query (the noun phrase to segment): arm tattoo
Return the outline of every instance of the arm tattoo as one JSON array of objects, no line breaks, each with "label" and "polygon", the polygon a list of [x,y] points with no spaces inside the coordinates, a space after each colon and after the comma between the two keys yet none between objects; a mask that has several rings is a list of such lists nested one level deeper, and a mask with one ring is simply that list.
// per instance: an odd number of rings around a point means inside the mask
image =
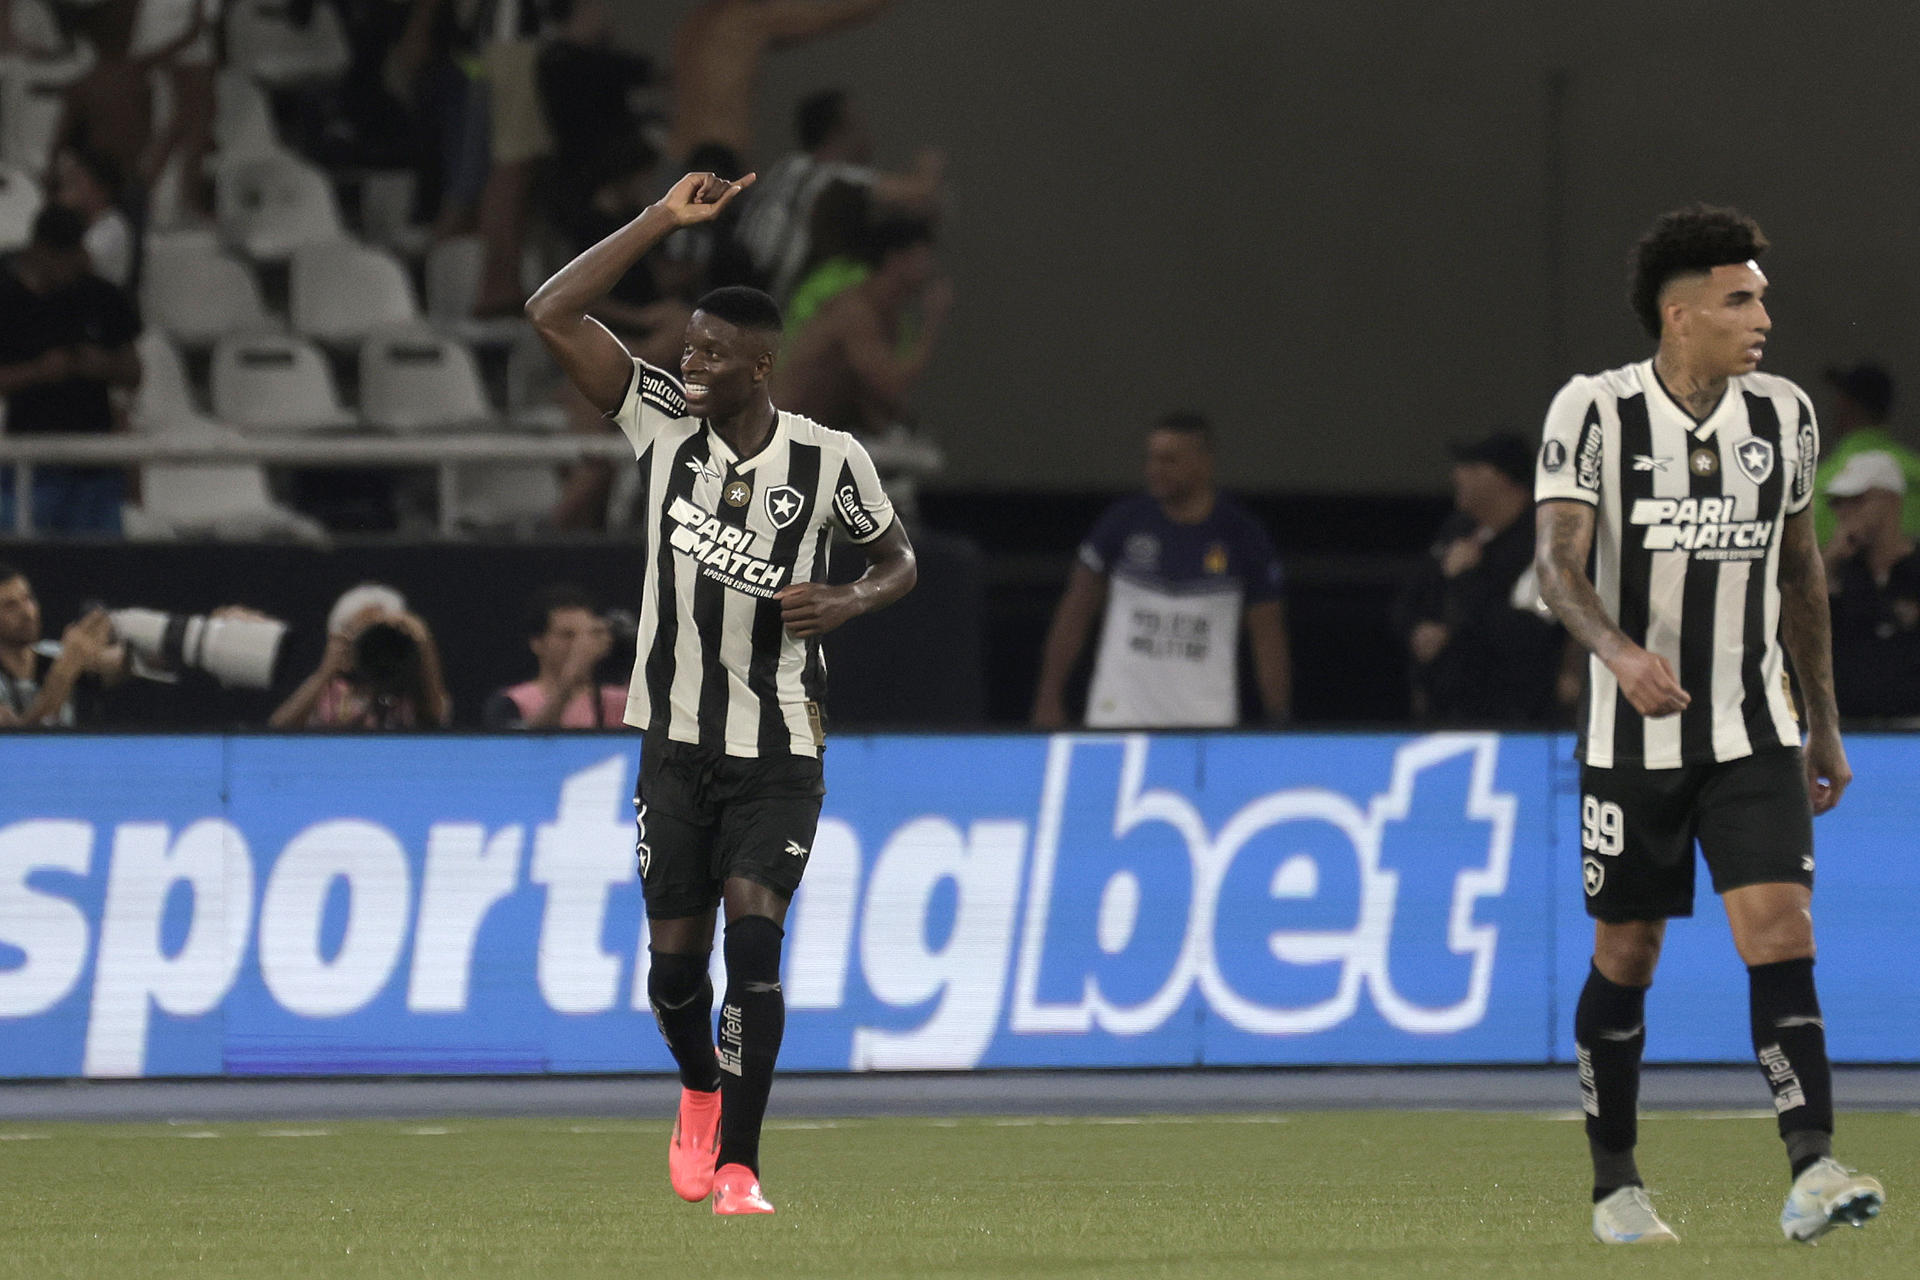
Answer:
[{"label": "arm tattoo", "polygon": [[1536,566],[1541,595],[1575,640],[1604,661],[1629,640],[1606,610],[1587,575],[1586,563],[1591,545],[1595,514],[1591,507],[1572,501],[1547,501],[1538,506]]},{"label": "arm tattoo", "polygon": [[1777,568],[1781,598],[1781,635],[1799,684],[1808,729],[1834,728],[1838,718],[1833,679],[1830,611],[1824,566],[1815,538],[1811,511],[1806,511],[1787,519]]}]

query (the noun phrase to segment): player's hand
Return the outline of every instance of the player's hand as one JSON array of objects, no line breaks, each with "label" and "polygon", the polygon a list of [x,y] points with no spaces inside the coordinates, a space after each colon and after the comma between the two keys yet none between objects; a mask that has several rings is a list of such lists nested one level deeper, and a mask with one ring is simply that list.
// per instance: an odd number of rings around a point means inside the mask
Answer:
[{"label": "player's hand", "polygon": [[1853,777],[1837,730],[1830,730],[1811,734],[1805,747],[1804,758],[1813,813],[1817,816],[1832,810],[1838,803]]},{"label": "player's hand", "polygon": [[1677,714],[1690,704],[1690,695],[1681,687],[1670,663],[1663,657],[1636,645],[1630,647],[1607,664],[1633,708],[1645,717],[1656,718]]},{"label": "player's hand", "polygon": [[794,636],[805,639],[826,634],[860,613],[859,598],[852,586],[805,582],[782,589],[774,596],[781,602],[783,626]]},{"label": "player's hand", "polygon": [[99,665],[106,651],[113,643],[112,618],[103,610],[95,610],[65,628],[62,637],[62,657],[81,669],[91,671]]},{"label": "player's hand", "polygon": [[685,227],[712,220],[744,190],[755,182],[757,174],[749,173],[737,181],[729,182],[710,173],[684,175],[657,204],[672,216],[678,226]]}]

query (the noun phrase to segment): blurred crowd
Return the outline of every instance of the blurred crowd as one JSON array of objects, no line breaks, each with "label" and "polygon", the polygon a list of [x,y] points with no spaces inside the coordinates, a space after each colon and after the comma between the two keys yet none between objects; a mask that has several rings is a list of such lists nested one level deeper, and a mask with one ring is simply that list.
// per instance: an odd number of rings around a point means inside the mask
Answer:
[{"label": "blurred crowd", "polygon": [[[673,370],[693,301],[711,288],[746,282],[772,291],[790,317],[778,391],[782,405],[865,437],[910,480],[939,464],[916,430],[911,396],[932,358],[953,298],[934,247],[945,202],[945,160],[931,147],[886,168],[854,90],[824,86],[793,105],[791,138],[756,137],[756,101],[766,60],[880,17],[893,0],[702,0],[623,47],[609,0],[0,0],[0,250],[0,380],[8,436],[93,436],[122,431],[202,439],[436,431],[605,434],[605,424],[557,378],[518,317],[528,292],[566,260],[629,220],[688,170],[761,179],[719,224],[683,231],[634,268],[596,315],[640,356]],[[629,519],[605,461],[574,465],[493,463],[463,470],[458,492],[390,467],[198,468],[183,497],[178,467],[145,487],[128,469],[40,464],[33,472],[32,527],[47,533],[316,537],[328,532],[619,528]],[[11,473],[0,478],[0,525],[16,522]],[[459,498],[458,520],[431,508]]]},{"label": "blurred crowd", "polygon": [[[758,180],[717,222],[679,232],[630,271],[596,314],[636,355],[675,369],[692,303],[708,289],[744,282],[770,291],[789,327],[772,394],[780,406],[863,436],[905,513],[916,481],[939,465],[913,409],[955,299],[936,246],[948,200],[944,155],[918,139],[888,138],[889,166],[854,87],[822,86],[790,104],[790,136],[758,136],[758,95],[769,58],[803,59],[808,44],[883,18],[893,0],[699,0],[623,45],[609,0],[0,0],[0,250],[0,389],[8,438],[143,436],[229,443],[289,433],[338,439],[426,432],[606,435],[605,421],[554,373],[519,317],[524,297],[550,272],[633,217],[687,170]],[[530,674],[506,672],[485,706],[454,708],[430,625],[392,588],[357,588],[324,622],[263,620],[240,604],[207,616],[194,653],[124,612],[89,609],[49,637],[26,576],[0,566],[0,726],[123,724],[129,680],[235,682],[227,657],[272,642],[271,679],[273,728],[600,728],[621,722],[627,652],[602,602],[562,585],[528,606]],[[1214,430],[1198,413],[1174,413],[1147,431],[1142,492],[1118,503],[1087,533],[1040,654],[1030,720],[1035,726],[1216,726],[1291,718],[1293,678],[1285,573],[1266,529],[1215,481]],[[38,464],[18,495],[12,468],[0,468],[0,527],[63,534],[315,539],[363,530],[622,530],[635,514],[611,461],[476,463],[446,481],[392,467]],[[1532,433],[1497,432],[1453,449],[1453,509],[1401,587],[1392,616],[1412,718],[1423,724],[1565,725],[1579,704],[1587,665],[1540,602],[1533,576]],[[1828,564],[1840,709],[1853,717],[1920,719],[1920,457],[1900,442],[1892,378],[1869,362],[1827,371],[1815,524]],[[316,665],[289,689],[277,645],[287,629],[326,636]]]}]

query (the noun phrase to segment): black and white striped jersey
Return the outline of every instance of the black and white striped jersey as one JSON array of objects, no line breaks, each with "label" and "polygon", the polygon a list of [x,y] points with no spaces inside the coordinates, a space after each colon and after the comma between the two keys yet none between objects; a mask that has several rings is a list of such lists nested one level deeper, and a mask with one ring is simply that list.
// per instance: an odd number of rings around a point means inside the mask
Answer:
[{"label": "black and white striped jersey", "polygon": [[1591,658],[1581,758],[1590,766],[1661,768],[1738,759],[1764,747],[1799,744],[1799,729],[1789,697],[1780,635],[1779,556],[1785,519],[1806,509],[1811,497],[1819,434],[1806,394],[1784,378],[1757,373],[1733,378],[1716,409],[1704,421],[1695,421],[1665,389],[1649,360],[1593,376],[1575,377],[1558,393],[1548,413],[1536,474],[1536,498],[1580,500],[1597,508],[1591,574],[1601,602],[1628,637],[1671,663],[1692,701],[1680,715],[1648,719],[1635,711],[1604,664]]},{"label": "black and white striped jersey", "polygon": [[854,437],[782,411],[765,446],[742,459],[701,419],[690,417],[679,379],[636,358],[627,396],[613,418],[633,445],[637,457],[645,564],[635,662],[625,717],[626,723],[736,756],[818,755],[826,670],[818,639],[798,640],[783,628],[777,592],[790,584],[824,578],[833,526],[858,544],[883,536],[895,518],[869,455]]}]

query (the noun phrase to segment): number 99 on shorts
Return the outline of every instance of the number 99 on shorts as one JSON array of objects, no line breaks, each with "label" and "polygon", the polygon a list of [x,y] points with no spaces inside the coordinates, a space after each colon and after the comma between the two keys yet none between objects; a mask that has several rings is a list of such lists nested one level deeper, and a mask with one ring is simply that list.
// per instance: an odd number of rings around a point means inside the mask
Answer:
[{"label": "number 99 on shorts", "polygon": [[1584,849],[1608,856],[1618,856],[1624,847],[1624,816],[1620,805],[1613,801],[1603,801],[1590,793],[1582,796],[1581,809],[1581,844]]}]

